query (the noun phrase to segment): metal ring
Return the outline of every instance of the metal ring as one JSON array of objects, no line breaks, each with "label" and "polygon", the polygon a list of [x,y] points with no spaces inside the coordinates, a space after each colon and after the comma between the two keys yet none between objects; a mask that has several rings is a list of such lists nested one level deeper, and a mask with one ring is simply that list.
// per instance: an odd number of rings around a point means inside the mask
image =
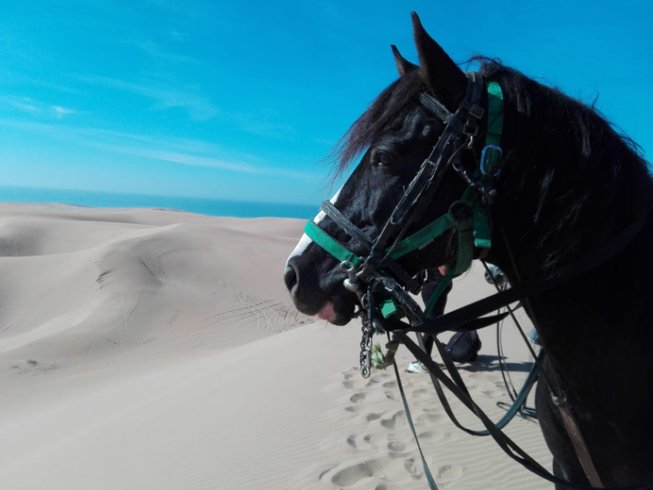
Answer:
[{"label": "metal ring", "polygon": [[342,261],[339,265],[340,270],[341,270],[348,273],[354,271],[355,267],[355,265],[350,261]]},{"label": "metal ring", "polygon": [[480,170],[483,175],[493,177],[497,177],[501,172],[501,163],[503,156],[502,148],[498,145],[488,144],[483,147],[479,164],[480,164]]}]

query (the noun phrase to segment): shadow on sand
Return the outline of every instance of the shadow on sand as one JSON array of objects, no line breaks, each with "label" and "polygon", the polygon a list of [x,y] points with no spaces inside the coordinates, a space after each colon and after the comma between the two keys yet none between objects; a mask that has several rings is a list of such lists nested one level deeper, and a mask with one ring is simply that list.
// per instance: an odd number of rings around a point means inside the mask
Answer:
[{"label": "shadow on sand", "polygon": [[[478,355],[476,360],[470,363],[457,364],[457,367],[461,370],[472,372],[487,371],[496,371],[500,370],[499,357],[495,355],[484,355]],[[529,372],[533,366],[534,362],[531,361],[527,362],[505,362],[504,365],[509,372]]]}]

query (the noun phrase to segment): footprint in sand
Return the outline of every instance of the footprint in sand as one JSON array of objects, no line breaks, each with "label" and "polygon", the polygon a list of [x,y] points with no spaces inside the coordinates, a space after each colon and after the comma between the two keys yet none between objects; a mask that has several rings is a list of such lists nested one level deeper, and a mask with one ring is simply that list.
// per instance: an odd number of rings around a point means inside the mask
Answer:
[{"label": "footprint in sand", "polygon": [[359,392],[360,393],[356,393],[350,397],[350,401],[354,403],[358,403],[363,400],[365,399],[365,393]]},{"label": "footprint in sand", "polygon": [[443,419],[443,415],[438,415],[431,413],[422,413],[415,418],[417,424],[420,425],[425,424],[423,425],[428,425],[440,422]]},{"label": "footprint in sand", "polygon": [[387,448],[391,455],[393,455],[393,453],[403,453],[406,449],[406,445],[404,442],[397,440],[388,441]]},{"label": "footprint in sand", "polygon": [[426,413],[437,414],[441,413],[443,409],[442,410],[441,406],[431,406],[429,407],[424,407],[422,410]]},{"label": "footprint in sand", "polygon": [[370,422],[378,419],[383,416],[385,412],[381,412],[377,413],[369,413],[366,417],[366,421]]},{"label": "footprint in sand", "polygon": [[319,476],[318,474],[318,479],[321,481],[327,474],[333,470],[336,466],[331,466],[320,472]]},{"label": "footprint in sand", "polygon": [[347,444],[351,447],[359,451],[362,451],[372,449],[378,449],[388,445],[388,437],[383,433],[378,432],[376,433],[370,433],[363,436],[354,433],[349,435],[346,439]]},{"label": "footprint in sand", "polygon": [[405,487],[406,488],[404,483],[380,483],[373,488],[373,490],[405,490]]},{"label": "footprint in sand", "polygon": [[398,420],[402,419],[404,417],[404,413],[403,410],[400,410],[396,412],[389,418],[381,419],[381,425],[387,429],[392,430],[394,429],[396,425]]},{"label": "footprint in sand", "polygon": [[372,433],[364,436],[364,441],[368,444],[375,448],[377,448],[383,444],[387,441],[387,436],[382,433]]},{"label": "footprint in sand", "polygon": [[439,466],[436,478],[438,481],[443,483],[452,481],[460,479],[464,473],[464,467],[460,465],[444,465],[440,467]]},{"label": "footprint in sand", "polygon": [[415,390],[412,392],[412,397],[417,399],[418,398],[424,397],[424,396],[429,394],[431,391],[424,388],[420,388]]},{"label": "footprint in sand", "polygon": [[381,381],[373,377],[371,377],[367,382],[365,386],[368,387],[380,383]]},{"label": "footprint in sand", "polygon": [[[389,440],[388,434],[384,432],[375,432],[363,435],[352,433],[346,437],[346,444],[350,447],[358,451],[364,451],[372,449],[377,450],[387,450],[391,453],[395,453],[404,451],[405,445],[402,441],[396,440]],[[396,454],[391,454],[391,456],[396,457]]]},{"label": "footprint in sand", "polygon": [[371,459],[345,466],[335,472],[330,478],[331,483],[341,488],[344,488],[356,486],[361,480],[374,477],[376,475],[382,474],[384,470],[393,461],[388,457],[380,457],[382,458]]},{"label": "footprint in sand", "polygon": [[410,474],[413,479],[418,479],[422,476],[422,472],[419,467],[419,466],[416,462],[415,458],[407,458],[404,462],[404,467],[406,471]]},{"label": "footprint in sand", "polygon": [[450,440],[452,435],[450,431],[438,431],[428,430],[418,434],[419,439],[421,440],[433,442],[440,442]]},{"label": "footprint in sand", "polygon": [[358,449],[358,445],[356,441],[356,435],[354,434],[350,434],[346,439],[347,444],[351,447],[355,449]]}]

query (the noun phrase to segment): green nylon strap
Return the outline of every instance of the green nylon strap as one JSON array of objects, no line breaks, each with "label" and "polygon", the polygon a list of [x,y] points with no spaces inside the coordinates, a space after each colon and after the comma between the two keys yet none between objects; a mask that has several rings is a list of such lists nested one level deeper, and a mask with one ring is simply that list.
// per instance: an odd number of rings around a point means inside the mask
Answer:
[{"label": "green nylon strap", "polygon": [[472,187],[468,186],[461,197],[459,202],[471,208],[472,214],[471,218],[455,222],[457,236],[456,259],[452,272],[452,276],[456,277],[469,269],[474,256],[475,237],[477,232],[477,227],[483,223],[479,223],[473,218],[482,206],[479,197],[478,191]]},{"label": "green nylon strap", "polygon": [[448,213],[441,216],[416,232],[400,241],[389,256],[393,259],[397,259],[407,254],[424,246],[443,233],[455,225],[455,221],[452,214]]},{"label": "green nylon strap", "polygon": [[485,206],[477,205],[473,207],[474,246],[478,248],[489,249],[491,248],[491,243],[489,223]]},{"label": "green nylon strap", "polygon": [[452,277],[451,269],[447,269],[447,271],[444,277],[440,279],[435,289],[428,300],[425,306],[424,313],[425,318],[430,318],[430,317],[437,302],[447,287],[451,283]]},{"label": "green nylon strap", "polygon": [[472,220],[467,220],[458,223],[457,232],[456,262],[452,270],[452,274],[455,278],[469,269],[473,260],[474,254],[473,235],[474,233]]},{"label": "green nylon strap", "polygon": [[485,145],[495,145],[500,146],[500,142],[503,126],[503,92],[498,82],[490,81],[487,86],[488,100],[488,112],[487,131]]},{"label": "green nylon strap", "polygon": [[306,224],[304,230],[309,237],[322,248],[343,263],[347,261],[355,265],[360,265],[362,262],[361,258],[348,250],[341,244],[319,227],[310,219]]},{"label": "green nylon strap", "polygon": [[396,305],[392,299],[388,299],[383,302],[380,306],[380,311],[383,317],[387,319],[388,318],[400,312]]}]

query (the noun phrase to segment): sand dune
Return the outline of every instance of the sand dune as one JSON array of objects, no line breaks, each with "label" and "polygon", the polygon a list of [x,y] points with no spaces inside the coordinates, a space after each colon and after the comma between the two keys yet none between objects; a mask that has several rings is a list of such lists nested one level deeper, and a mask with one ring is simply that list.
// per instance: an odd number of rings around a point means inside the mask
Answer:
[{"label": "sand dune", "polygon": [[[105,210],[53,205],[1,205],[0,210],[0,439],[0,488],[21,489],[418,489],[427,488],[391,371],[377,371],[366,381],[357,374],[359,324],[336,328],[295,312],[280,278],[284,259],[300,235],[303,223],[297,220],[216,218],[164,210]],[[550,488],[504,456],[489,440],[471,439],[449,423],[424,375],[403,375],[426,454],[441,489],[501,489]],[[498,370],[492,332],[487,331],[480,363],[463,367],[462,373],[479,402],[497,417],[503,413],[495,402],[507,399]],[[549,458],[535,422],[517,418],[508,431],[547,466]],[[488,291],[477,269],[457,283],[450,303],[452,307]],[[506,333],[506,344],[517,382],[524,377],[530,358],[513,333]],[[411,360],[405,352],[399,352],[402,367]]]}]

